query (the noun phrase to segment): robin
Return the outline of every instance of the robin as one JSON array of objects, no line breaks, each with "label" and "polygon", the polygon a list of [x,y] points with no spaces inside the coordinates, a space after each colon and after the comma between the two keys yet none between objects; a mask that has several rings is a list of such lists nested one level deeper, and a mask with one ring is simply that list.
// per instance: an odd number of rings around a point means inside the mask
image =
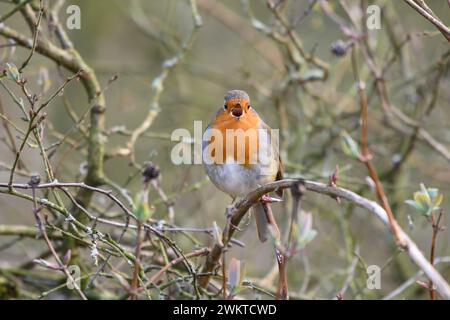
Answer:
[{"label": "robin", "polygon": [[[224,95],[224,105],[220,108],[215,117],[204,132],[202,150],[204,167],[207,174],[216,187],[232,197],[233,201],[246,195],[255,189],[263,185],[283,178],[283,169],[278,148],[278,140],[273,131],[259,116],[251,105],[249,96],[246,92],[239,90],[231,90]],[[279,230],[269,205],[274,200],[266,195],[252,207],[256,220],[259,239],[263,242],[267,240],[270,231],[268,226],[271,225],[275,237],[279,238]],[[282,196],[282,189],[276,191],[278,195]]]}]

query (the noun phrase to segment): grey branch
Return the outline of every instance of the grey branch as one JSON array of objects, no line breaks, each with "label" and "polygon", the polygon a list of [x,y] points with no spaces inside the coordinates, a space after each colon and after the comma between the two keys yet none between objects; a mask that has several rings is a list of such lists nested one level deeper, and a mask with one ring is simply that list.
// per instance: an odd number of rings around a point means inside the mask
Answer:
[{"label": "grey branch", "polygon": [[[326,184],[309,180],[299,179],[286,179],[267,184],[253,191],[235,205],[231,210],[233,220],[238,221],[244,216],[251,206],[259,200],[261,196],[280,188],[285,189],[299,183],[303,183],[306,189],[317,193],[329,196],[333,198],[339,197],[353,203],[357,206],[366,209],[382,221],[388,230],[390,230],[388,217],[384,209],[376,202],[363,197],[349,190],[343,188],[330,186]],[[405,245],[403,248],[412,260],[435,285],[438,293],[445,299],[450,299],[450,286],[435,268],[429,262],[425,257],[412,239],[399,227],[399,235]],[[112,196],[111,192],[92,187],[82,183],[65,183],[53,182],[41,184],[34,188],[38,189],[71,187],[80,188],[85,188],[100,192],[109,196]],[[15,183],[11,187],[18,189],[31,189],[31,185]],[[9,188],[9,183],[0,183],[0,188]],[[125,208],[128,213],[131,214],[129,210]]]}]

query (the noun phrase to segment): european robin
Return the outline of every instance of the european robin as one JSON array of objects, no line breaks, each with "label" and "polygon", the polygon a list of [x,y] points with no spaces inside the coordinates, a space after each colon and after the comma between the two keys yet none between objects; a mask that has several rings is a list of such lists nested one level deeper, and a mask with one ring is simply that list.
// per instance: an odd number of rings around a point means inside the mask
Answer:
[{"label": "european robin", "polygon": [[[249,96],[246,92],[239,90],[231,90],[224,95],[224,105],[219,110],[214,118],[205,131],[203,138],[202,151],[204,167],[207,174],[216,187],[232,197],[233,201],[246,195],[255,189],[267,183],[282,179],[283,175],[283,169],[278,148],[278,136],[274,132],[259,116],[251,104]],[[270,207],[271,198],[264,196],[253,206],[253,210],[257,225],[259,239],[263,242],[267,240],[270,231],[268,226],[272,224],[272,231],[275,237],[279,237],[279,231]],[[281,188],[276,194],[282,196]]]}]

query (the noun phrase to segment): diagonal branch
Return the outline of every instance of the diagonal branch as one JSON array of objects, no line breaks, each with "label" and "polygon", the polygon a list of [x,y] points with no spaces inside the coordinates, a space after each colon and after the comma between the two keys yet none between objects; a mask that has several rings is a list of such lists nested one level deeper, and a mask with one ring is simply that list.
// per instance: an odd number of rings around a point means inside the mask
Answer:
[{"label": "diagonal branch", "polygon": [[[343,188],[330,186],[326,184],[309,180],[297,179],[284,179],[263,186],[253,191],[231,208],[231,222],[233,226],[238,226],[240,222],[252,205],[258,201],[262,195],[272,192],[278,189],[284,189],[289,188],[300,183],[304,185],[307,190],[332,197],[333,199],[337,197],[348,201],[359,207],[367,210],[384,223],[386,227],[390,229],[390,225],[388,216],[385,210],[376,202],[363,197],[349,190]],[[425,274],[436,286],[436,290],[445,299],[450,299],[450,286],[437,270],[432,266],[412,239],[398,225],[398,235],[404,245],[402,249],[408,254],[411,259]],[[207,257],[201,273],[211,273],[218,264],[222,253],[222,244],[216,243],[211,250]],[[210,275],[200,276],[199,282],[204,289],[208,284]],[[236,228],[229,228],[228,237],[233,235]]]},{"label": "diagonal branch", "polygon": [[409,0],[404,0],[406,3],[414,9],[437,28],[447,40],[448,41],[450,42],[450,28],[445,25],[436,15],[432,14],[432,12],[425,3],[423,0],[421,4],[419,4],[420,2],[419,1]]},{"label": "diagonal branch", "polygon": [[375,188],[378,199],[387,214],[392,234],[393,234],[398,245],[402,247],[405,246],[399,234],[399,227],[392,210],[377,172],[371,160],[372,156],[369,149],[368,140],[368,103],[365,88],[365,83],[360,78],[357,64],[355,48],[353,46],[352,51],[352,64],[354,76],[360,101],[361,115],[361,154],[359,158],[366,166],[370,176],[375,185]]}]

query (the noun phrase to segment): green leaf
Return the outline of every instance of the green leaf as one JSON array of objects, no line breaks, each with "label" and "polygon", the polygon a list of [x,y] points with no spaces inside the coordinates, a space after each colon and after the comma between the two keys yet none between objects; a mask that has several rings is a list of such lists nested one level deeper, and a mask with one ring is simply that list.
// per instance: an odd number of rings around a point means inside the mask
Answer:
[{"label": "green leaf", "polygon": [[14,63],[6,63],[6,73],[7,79],[17,82],[20,80],[20,74],[18,70],[18,69]]},{"label": "green leaf", "polygon": [[304,244],[305,245],[312,241],[317,235],[317,231],[313,229],[308,232],[308,233],[303,236],[303,240]]},{"label": "green leaf", "polygon": [[427,198],[428,199],[427,202],[431,204],[431,199],[427,189],[423,183],[421,183],[420,186],[421,191]]},{"label": "green leaf", "polygon": [[439,207],[443,200],[443,194],[438,194],[438,195],[434,201],[434,205],[435,207]]},{"label": "green leaf", "polygon": [[360,154],[359,146],[358,145],[353,139],[346,131],[342,131],[341,134],[341,146],[344,153],[349,156],[356,158],[358,158]]},{"label": "green leaf", "polygon": [[423,208],[426,209],[430,207],[431,205],[431,201],[427,193],[425,193],[417,191],[417,192],[414,193],[414,201]]},{"label": "green leaf", "polygon": [[432,199],[437,197],[439,193],[439,189],[437,188],[427,188],[427,192],[430,197],[431,199],[432,197]]},{"label": "green leaf", "polygon": [[312,228],[312,215],[310,212],[306,212],[302,211],[300,214],[300,218],[299,225],[300,225],[299,230],[300,235],[302,236],[308,233]]},{"label": "green leaf", "polygon": [[297,244],[299,248],[303,248],[314,239],[317,235],[317,231],[312,228],[313,220],[313,218],[312,213],[303,211],[300,213],[299,226],[299,230],[297,238]]},{"label": "green leaf", "polygon": [[433,211],[438,209],[443,200],[443,195],[439,193],[439,188],[427,188],[422,182],[420,185],[420,191],[414,192],[413,196],[414,200],[406,200],[405,203],[409,205],[418,211],[423,215],[427,217],[431,215]]},{"label": "green leaf", "polygon": [[405,200],[406,205],[407,204],[418,211],[422,213],[423,212],[427,210],[421,206],[414,201],[409,199],[410,200]]},{"label": "green leaf", "polygon": [[137,219],[141,222],[145,222],[146,221],[150,218],[152,213],[149,207],[148,202],[148,191],[146,190],[141,190],[136,196],[135,202],[135,206],[134,215],[135,213]]}]

